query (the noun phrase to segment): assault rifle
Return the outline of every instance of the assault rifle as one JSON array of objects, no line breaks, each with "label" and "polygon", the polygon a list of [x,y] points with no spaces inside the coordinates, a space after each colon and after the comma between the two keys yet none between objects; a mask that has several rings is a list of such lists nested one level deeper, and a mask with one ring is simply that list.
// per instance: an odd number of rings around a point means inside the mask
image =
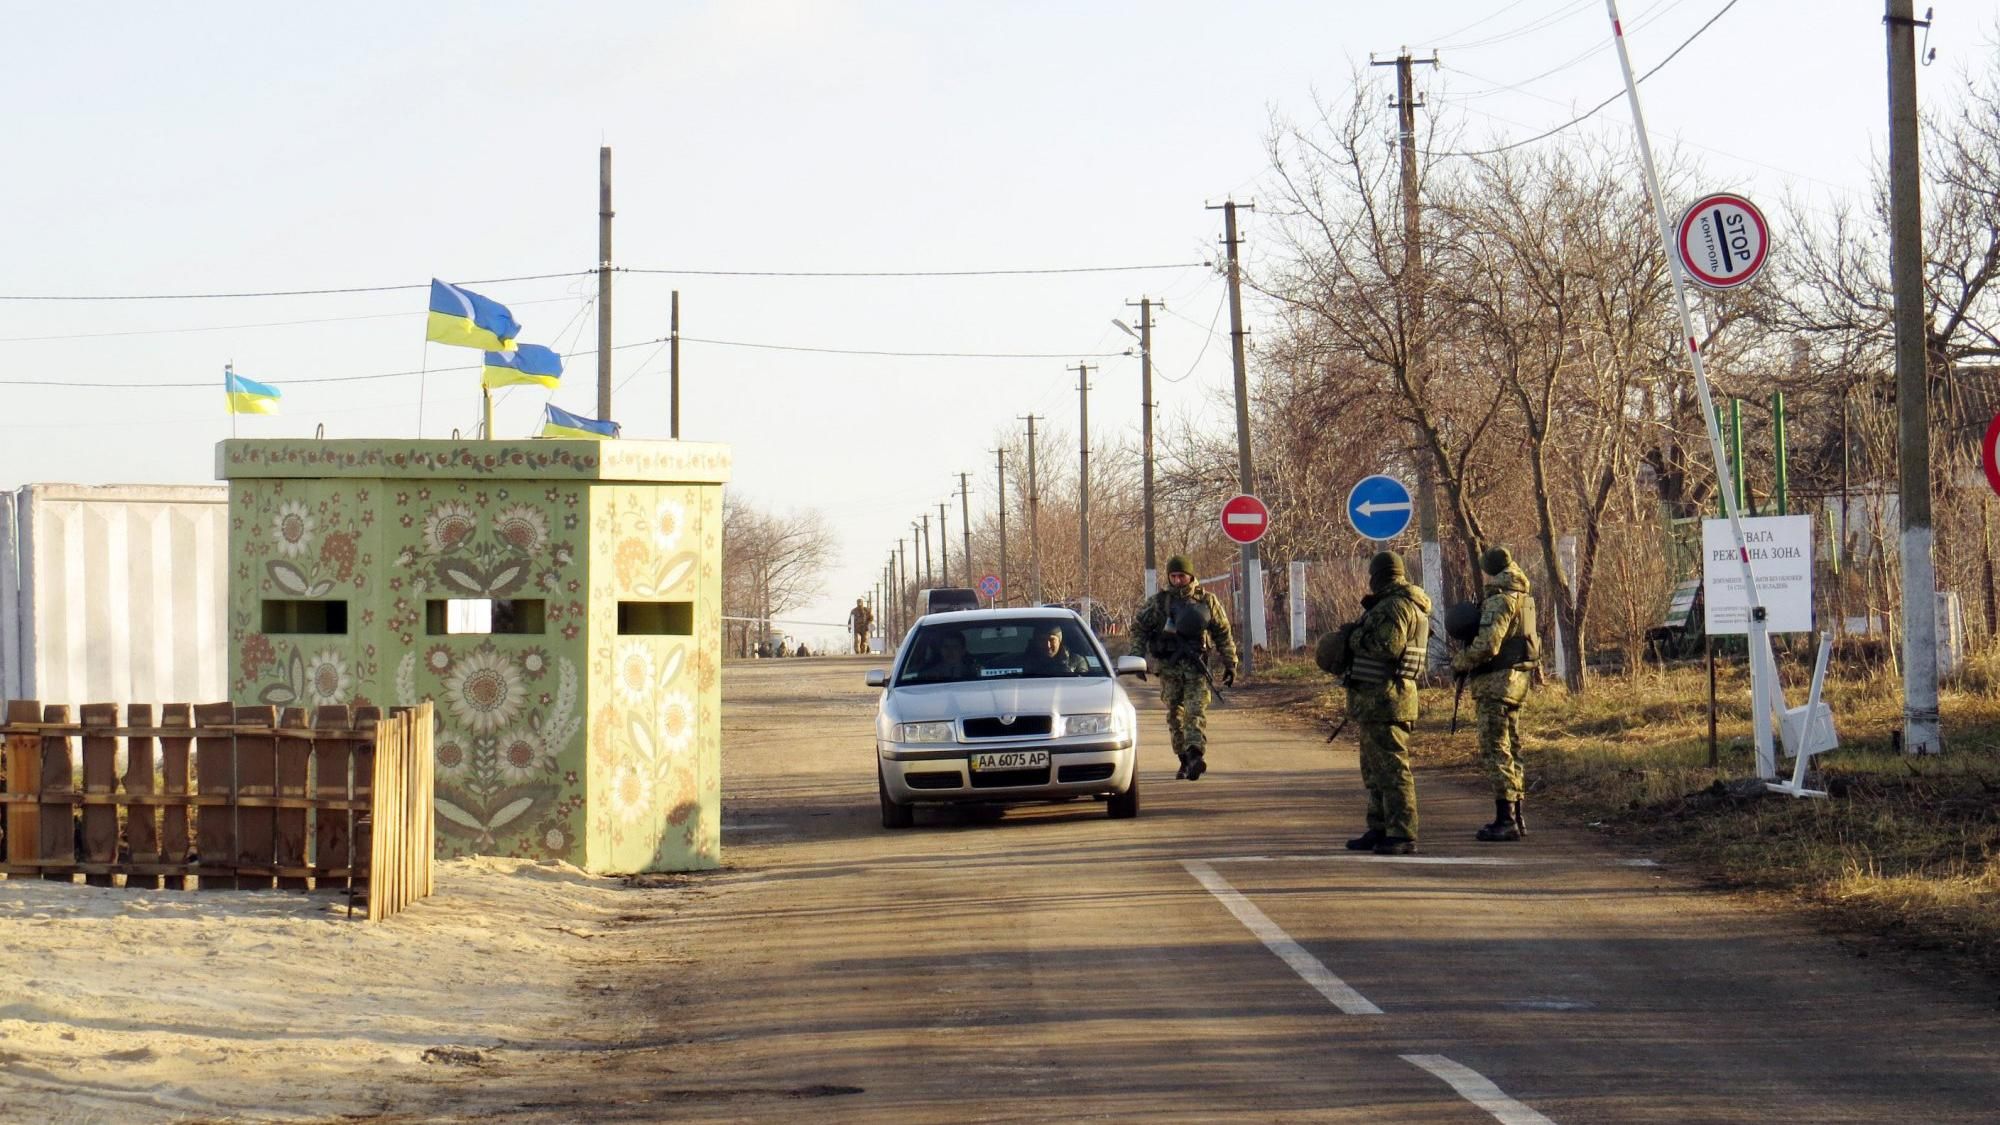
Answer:
[{"label": "assault rifle", "polygon": [[1468,681],[1470,677],[1470,673],[1457,673],[1455,677],[1455,686],[1453,710],[1448,734],[1455,735],[1459,721],[1460,704]]}]

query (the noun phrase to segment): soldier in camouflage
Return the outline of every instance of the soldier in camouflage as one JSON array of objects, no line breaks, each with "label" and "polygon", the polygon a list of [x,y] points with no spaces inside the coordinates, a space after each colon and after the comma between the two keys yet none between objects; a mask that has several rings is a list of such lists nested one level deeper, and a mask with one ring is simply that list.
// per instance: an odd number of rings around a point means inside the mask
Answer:
[{"label": "soldier in camouflage", "polygon": [[1167,587],[1148,599],[1138,611],[1132,628],[1132,653],[1147,658],[1149,670],[1158,674],[1174,751],[1181,764],[1176,777],[1197,781],[1206,770],[1205,713],[1210,698],[1208,654],[1212,646],[1224,684],[1233,686],[1238,657],[1225,610],[1219,598],[1198,586],[1186,556],[1175,555],[1166,564]]},{"label": "soldier in camouflage", "polygon": [[1526,699],[1532,670],[1540,655],[1534,603],[1526,577],[1505,547],[1493,547],[1481,554],[1480,567],[1486,576],[1478,632],[1472,641],[1452,659],[1455,672],[1469,676],[1477,710],[1481,763],[1493,786],[1496,820],[1478,830],[1476,839],[1489,842],[1518,841],[1527,833],[1522,813],[1523,777],[1516,713]]},{"label": "soldier in camouflage", "polygon": [[1364,613],[1360,620],[1322,638],[1316,655],[1322,668],[1342,678],[1347,690],[1347,715],[1359,725],[1360,770],[1368,795],[1365,833],[1345,844],[1348,849],[1384,855],[1414,854],[1418,832],[1417,798],[1409,758],[1409,737],[1418,714],[1418,678],[1425,664],[1431,606],[1425,591],[1409,582],[1402,557],[1386,550],[1373,556],[1369,564],[1370,594],[1363,599]]}]

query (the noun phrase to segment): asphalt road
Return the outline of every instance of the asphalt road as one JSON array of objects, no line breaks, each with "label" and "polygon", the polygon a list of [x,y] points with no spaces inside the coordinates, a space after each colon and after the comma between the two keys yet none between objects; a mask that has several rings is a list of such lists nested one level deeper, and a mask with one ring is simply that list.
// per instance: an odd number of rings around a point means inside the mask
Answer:
[{"label": "asphalt road", "polygon": [[673,924],[674,956],[626,997],[634,1012],[630,1046],[604,1067],[603,1119],[1073,1120],[1078,1119],[1425,1122],[2000,1122],[2000,1018],[1992,996],[1950,996],[1783,919],[1700,888],[1671,870],[1530,816],[1531,838],[1515,846],[1473,842],[1492,805],[1480,792],[1421,775],[1422,855],[1393,859],[1347,854],[1339,843],[1359,830],[1361,799],[1351,739],[1338,748],[1243,707],[1212,711],[1209,776],[1177,783],[1158,704],[1146,685],[1128,682],[1142,710],[1142,810],[1136,821],[1111,821],[1095,800],[982,813],[922,812],[910,831],[878,827],[866,658],[834,657],[728,665],[725,674],[725,870],[688,881],[698,889]]}]

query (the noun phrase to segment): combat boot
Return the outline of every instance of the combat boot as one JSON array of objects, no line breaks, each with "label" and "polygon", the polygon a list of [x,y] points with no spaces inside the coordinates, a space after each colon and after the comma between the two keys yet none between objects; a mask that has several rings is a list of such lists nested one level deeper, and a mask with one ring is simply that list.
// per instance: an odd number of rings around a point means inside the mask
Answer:
[{"label": "combat boot", "polygon": [[1189,757],[1184,751],[1176,753],[1179,763],[1179,767],[1176,774],[1176,779],[1186,779],[1189,763]]},{"label": "combat boot", "polygon": [[1392,836],[1385,836],[1372,847],[1373,854],[1386,856],[1407,855],[1417,854],[1416,841],[1408,837]]},{"label": "combat boot", "polygon": [[1206,766],[1204,752],[1199,749],[1190,751],[1184,777],[1191,781],[1198,780],[1206,771]]},{"label": "combat boot", "polygon": [[1369,827],[1361,836],[1347,841],[1345,845],[1346,849],[1352,851],[1371,851],[1384,837],[1384,833],[1379,829]]},{"label": "combat boot", "polygon": [[1512,818],[1517,832],[1522,838],[1528,834],[1522,810],[1522,800],[1517,799],[1512,802]]},{"label": "combat boot", "polygon": [[1483,842],[1498,842],[1519,841],[1523,835],[1515,819],[1515,803],[1502,799],[1496,799],[1495,806],[1496,816],[1494,822],[1478,829],[1476,839]]}]

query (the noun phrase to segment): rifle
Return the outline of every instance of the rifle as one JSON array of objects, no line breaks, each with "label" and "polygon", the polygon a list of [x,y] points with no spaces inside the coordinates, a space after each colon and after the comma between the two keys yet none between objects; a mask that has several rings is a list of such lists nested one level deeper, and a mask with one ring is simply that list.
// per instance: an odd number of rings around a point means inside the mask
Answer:
[{"label": "rifle", "polygon": [[1343,713],[1341,720],[1333,729],[1326,739],[1327,743],[1333,743],[1345,729],[1351,717],[1349,714]]},{"label": "rifle", "polygon": [[1468,673],[1460,673],[1455,676],[1456,685],[1455,689],[1453,711],[1448,734],[1455,735],[1458,726],[1460,705],[1469,677]]},{"label": "rifle", "polygon": [[1196,657],[1196,665],[1202,672],[1204,679],[1214,696],[1218,706],[1228,706],[1227,698],[1216,684],[1208,667],[1207,658],[1207,649],[1202,649]]}]

